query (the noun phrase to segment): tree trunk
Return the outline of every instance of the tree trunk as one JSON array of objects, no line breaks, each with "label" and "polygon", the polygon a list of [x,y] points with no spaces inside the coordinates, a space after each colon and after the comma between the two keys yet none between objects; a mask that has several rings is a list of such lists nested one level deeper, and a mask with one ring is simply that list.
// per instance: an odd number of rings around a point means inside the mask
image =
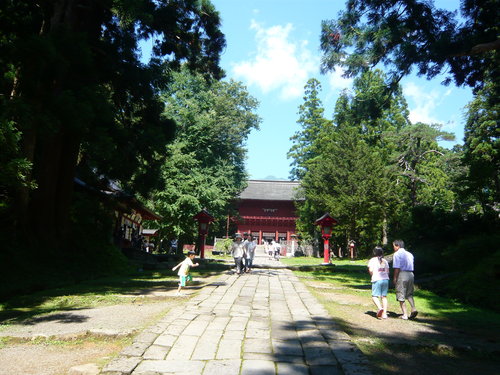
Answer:
[{"label": "tree trunk", "polygon": [[56,215],[57,189],[62,148],[62,135],[58,133],[39,140],[37,147],[37,154],[35,158],[35,167],[34,174],[38,185],[37,189],[33,192],[29,208],[30,216],[30,227],[38,238],[46,242],[50,242],[56,239],[57,226]]},{"label": "tree trunk", "polygon": [[382,226],[382,245],[385,246],[387,245],[388,241],[388,237],[387,233],[388,225],[386,214],[384,211],[384,216]]},{"label": "tree trunk", "polygon": [[[30,99],[35,107],[40,106],[38,116],[46,121],[23,132],[23,149],[24,155],[28,160],[33,161],[33,175],[38,186],[29,196],[27,191],[20,191],[18,204],[21,212],[28,210],[28,222],[31,230],[35,235],[35,240],[39,239],[57,249],[59,244],[66,243],[69,230],[71,204],[75,171],[81,139],[81,129],[70,125],[67,118],[57,118],[58,113],[52,113],[48,116],[43,103],[54,104],[60,96],[65,95],[68,89],[71,93],[73,84],[72,74],[84,74],[84,72],[73,72],[56,66],[40,73],[47,77],[42,81],[50,84],[35,91]],[[40,34],[50,40],[51,36],[63,33],[81,32],[94,35],[93,29],[97,21],[83,18],[88,18],[91,14],[87,11],[93,7],[81,7],[79,0],[61,0],[53,2],[53,8],[45,8],[51,14],[45,14]],[[71,62],[71,56],[66,56],[66,50],[57,50],[62,56],[61,60]],[[44,100],[45,95],[49,100]],[[57,48],[57,43],[53,45]]]},{"label": "tree trunk", "polygon": [[70,211],[73,194],[75,173],[80,145],[80,138],[77,134],[65,133],[63,139],[62,150],[60,162],[58,186],[57,187],[57,195],[55,217],[56,223],[58,230],[57,236],[65,241],[68,239],[70,225]]}]

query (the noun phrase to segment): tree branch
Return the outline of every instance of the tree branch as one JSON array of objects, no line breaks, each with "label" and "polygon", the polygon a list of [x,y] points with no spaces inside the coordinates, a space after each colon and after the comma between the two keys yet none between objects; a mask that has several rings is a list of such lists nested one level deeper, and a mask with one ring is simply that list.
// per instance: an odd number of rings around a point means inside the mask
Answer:
[{"label": "tree branch", "polygon": [[467,51],[452,55],[450,56],[453,57],[470,56],[494,50],[500,49],[500,39],[497,39],[497,40],[490,42],[476,45],[471,48],[470,51]]}]

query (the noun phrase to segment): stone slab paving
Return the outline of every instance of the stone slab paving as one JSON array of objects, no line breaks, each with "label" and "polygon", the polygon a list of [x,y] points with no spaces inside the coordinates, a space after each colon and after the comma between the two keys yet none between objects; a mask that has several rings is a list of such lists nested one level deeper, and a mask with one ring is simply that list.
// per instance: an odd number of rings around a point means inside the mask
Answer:
[{"label": "stone slab paving", "polygon": [[230,272],[222,276],[218,281],[202,288],[188,300],[168,312],[161,320],[138,335],[131,346],[125,348],[119,356],[103,368],[101,375],[157,375],[170,374],[209,375],[342,375],[370,375],[367,360],[351,340],[329,316],[324,308],[291,271],[283,267],[281,262],[270,259],[262,253],[254,259],[254,271],[240,276]]}]

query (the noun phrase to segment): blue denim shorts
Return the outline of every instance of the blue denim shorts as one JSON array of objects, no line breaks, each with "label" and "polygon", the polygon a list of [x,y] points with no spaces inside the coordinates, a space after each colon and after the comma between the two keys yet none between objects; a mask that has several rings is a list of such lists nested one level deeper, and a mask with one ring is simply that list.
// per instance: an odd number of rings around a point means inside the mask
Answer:
[{"label": "blue denim shorts", "polygon": [[372,283],[372,296],[377,297],[383,296],[387,296],[388,292],[389,282],[388,278],[384,280],[379,280]]}]

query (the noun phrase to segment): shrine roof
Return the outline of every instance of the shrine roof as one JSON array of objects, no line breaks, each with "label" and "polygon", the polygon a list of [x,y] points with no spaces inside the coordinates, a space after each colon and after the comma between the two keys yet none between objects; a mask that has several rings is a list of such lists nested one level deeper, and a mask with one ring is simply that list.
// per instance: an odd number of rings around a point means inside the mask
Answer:
[{"label": "shrine roof", "polygon": [[240,199],[265,200],[273,200],[290,201],[294,199],[297,189],[300,185],[300,182],[296,181],[266,180],[249,180],[247,188],[240,194]]}]

